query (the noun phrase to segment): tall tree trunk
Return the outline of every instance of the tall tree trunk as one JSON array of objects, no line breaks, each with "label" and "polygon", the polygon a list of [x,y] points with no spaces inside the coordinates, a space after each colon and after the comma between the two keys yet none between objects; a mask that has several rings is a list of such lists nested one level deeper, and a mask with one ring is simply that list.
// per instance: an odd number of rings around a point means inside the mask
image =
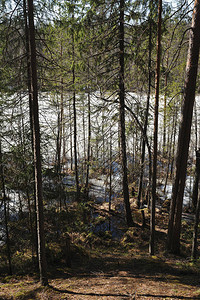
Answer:
[{"label": "tall tree trunk", "polygon": [[62,127],[61,123],[60,112],[58,112],[58,129],[57,136],[56,159],[55,165],[56,169],[57,180],[58,194],[57,196],[58,200],[59,207],[60,211],[62,207],[61,182],[61,150],[62,132]]},{"label": "tall tree trunk", "polygon": [[[23,8],[24,22],[25,30],[26,46],[27,66],[27,81],[29,93],[29,116],[30,120],[31,136],[32,156],[31,154],[32,166],[33,178],[35,178],[34,167],[34,160],[33,155],[34,151],[33,140],[33,129],[32,118],[33,112],[31,98],[32,100],[31,92],[30,94],[31,88],[31,68],[30,51],[29,34],[28,23],[27,8],[27,4],[26,0],[23,0]],[[37,230],[37,222],[36,203],[36,197],[35,184],[33,193],[34,197],[34,229],[33,234],[34,232],[33,238],[34,244],[35,242],[35,248],[37,257],[37,261],[39,261],[38,254],[38,250],[37,252],[38,247]]]},{"label": "tall tree trunk", "polygon": [[86,171],[87,167],[86,154],[86,131],[85,110],[85,98],[83,98],[82,101],[82,122],[83,138],[83,149],[81,157],[81,185],[83,186],[85,182]]},{"label": "tall tree trunk", "polygon": [[[63,123],[64,116],[64,104],[63,97],[64,99],[63,86],[63,78],[61,78],[61,86],[60,105],[58,100],[58,111],[59,109],[58,116],[58,126],[57,143],[57,170],[58,176],[61,172],[62,167],[61,163],[64,162],[64,156],[65,154],[63,152],[63,156],[61,159],[62,143],[64,136],[64,121]],[[61,45],[61,58],[62,56],[62,43]]]},{"label": "tall tree trunk", "polygon": [[171,129],[171,135],[169,131],[168,133],[168,143],[169,147],[167,148],[169,148],[168,153],[168,158],[167,169],[165,173],[166,173],[164,188],[163,193],[164,191],[164,195],[166,193],[166,189],[168,181],[169,173],[170,173],[170,169],[171,159],[173,155],[172,150],[173,137],[174,133],[173,129],[176,123],[175,120],[175,116],[173,116],[172,128]]},{"label": "tall tree trunk", "polygon": [[26,189],[26,193],[28,204],[29,221],[29,227],[31,238],[31,244],[32,256],[32,260],[33,264],[35,263],[34,256],[34,255],[37,251],[37,249],[35,249],[36,244],[35,241],[35,237],[34,233],[33,222],[31,206],[31,202],[29,192],[27,187]]},{"label": "tall tree trunk", "polygon": [[[37,253],[36,241],[36,234],[35,236],[34,231],[33,224],[34,224],[32,216],[31,203],[29,192],[29,183],[27,179],[25,182],[26,189],[25,187],[28,204],[29,220],[28,228],[29,226],[30,235],[31,237],[30,238],[32,254],[32,258],[33,266],[35,263],[34,254]],[[20,128],[21,128],[19,133],[20,137],[20,143],[23,150],[23,154],[25,158],[26,156],[25,136],[24,118],[23,115],[22,100],[20,96],[20,106],[21,120],[21,124]],[[26,3],[23,3],[24,15],[24,17],[26,25],[25,24],[26,30],[26,35],[27,43],[28,41],[27,21],[26,8]],[[23,169],[26,170],[26,163],[24,159],[22,162]],[[27,44],[27,58],[28,56],[28,43]],[[20,198],[20,193],[19,195],[19,200]]]},{"label": "tall tree trunk", "polygon": [[90,99],[90,91],[88,91],[88,137],[87,152],[87,156],[86,173],[86,177],[85,190],[87,194],[88,192],[89,176],[90,165],[91,147],[91,113],[90,109],[91,111],[90,102],[91,102]]},{"label": "tall tree trunk", "polygon": [[129,226],[133,226],[133,222],[130,205],[129,196],[128,180],[127,171],[127,164],[126,145],[125,124],[125,97],[124,76],[124,7],[125,5],[124,0],[120,0],[120,15],[119,36],[119,48],[120,52],[119,57],[120,68],[119,79],[119,93],[120,115],[120,129],[121,151],[122,168],[123,176],[123,193],[126,212],[126,217],[127,225]]},{"label": "tall tree trunk", "polygon": [[[79,202],[80,193],[79,180],[78,167],[77,150],[77,123],[76,106],[76,93],[74,89],[73,94],[73,109],[74,127],[74,160],[75,173],[76,185],[77,199]],[[75,71],[73,66],[73,86],[75,83]]]},{"label": "tall tree trunk", "polygon": [[1,139],[0,142],[0,174],[1,178],[2,192],[3,196],[4,214],[4,220],[5,224],[6,238],[7,256],[9,269],[9,275],[12,275],[12,268],[11,255],[10,242],[10,238],[8,224],[7,209],[5,184],[4,174],[3,165],[2,151],[1,146]]},{"label": "tall tree trunk", "polygon": [[200,197],[199,195],[196,207],[195,220],[193,234],[192,248],[192,252],[191,256],[194,260],[195,259],[197,258],[198,242],[197,244],[198,232],[199,219],[200,207]]},{"label": "tall tree trunk", "polygon": [[109,160],[109,232],[111,229],[111,220],[110,215],[111,209],[112,193],[112,154],[113,156],[112,151],[112,132],[110,127],[110,142],[109,157],[110,155]]},{"label": "tall tree trunk", "polygon": [[28,23],[29,40],[30,62],[30,91],[29,89],[30,102],[32,113],[32,120],[33,142],[35,179],[36,206],[37,216],[37,226],[38,248],[39,267],[40,275],[40,281],[43,286],[48,284],[46,259],[45,252],[44,222],[43,210],[42,187],[41,161],[40,148],[40,128],[39,123],[38,100],[37,73],[36,45],[35,40],[35,34],[34,17],[33,10],[34,12],[33,4],[33,0],[27,0],[28,6],[28,17],[29,25]]},{"label": "tall tree trunk", "polygon": [[[64,133],[63,124],[64,109],[63,100],[63,78],[61,78],[61,85],[60,90],[61,88],[60,95],[60,104],[58,99],[58,126],[57,141],[56,160],[56,171],[58,180],[57,185],[58,183],[58,198],[59,208],[61,211],[62,205],[62,194],[61,173],[63,160],[63,156],[61,159],[62,144],[63,138],[63,131]],[[63,54],[62,44],[62,40],[61,42],[61,58]]]},{"label": "tall tree trunk", "polygon": [[90,63],[88,58],[88,81],[87,90],[88,88],[87,97],[88,102],[87,100],[88,122],[88,135],[87,148],[86,169],[86,173],[85,188],[85,192],[87,196],[88,194],[89,176],[90,168],[91,150],[91,103],[90,88],[89,84],[90,76]]},{"label": "tall tree trunk", "polygon": [[194,105],[195,111],[194,110],[195,116],[195,126],[194,124],[195,130],[195,150],[197,150],[198,146],[198,121],[197,106],[195,101]]},{"label": "tall tree trunk", "polygon": [[72,125],[72,117],[71,104],[71,100],[70,98],[69,105],[69,132],[70,130],[69,135],[70,151],[70,168],[72,172],[73,169],[73,140]]},{"label": "tall tree trunk", "polygon": [[57,173],[57,175],[59,175],[61,170],[61,142],[60,144],[62,134],[61,133],[61,127],[60,112],[58,112],[57,128],[57,132],[56,149],[56,159],[55,157],[56,163],[55,170]]},{"label": "tall tree trunk", "polygon": [[182,211],[183,197],[185,184],[187,165],[188,153],[191,131],[191,125],[192,119],[195,94],[196,83],[198,64],[199,57],[200,39],[200,0],[195,0],[192,20],[192,24],[190,34],[190,38],[187,61],[186,71],[186,75],[182,109],[182,117],[179,132],[177,152],[176,159],[176,170],[172,193],[172,199],[170,208],[170,212],[168,229],[168,233],[167,248],[173,253],[180,254],[180,244],[181,222]]},{"label": "tall tree trunk", "polygon": [[174,177],[174,168],[175,152],[175,148],[177,132],[178,118],[178,107],[175,107],[175,110],[173,118],[174,118],[173,126],[172,131],[173,129],[173,140],[171,152],[172,153],[171,157],[172,157],[171,161],[170,176],[172,180]]},{"label": "tall tree trunk", "polygon": [[[73,79],[72,77],[73,87],[73,115],[74,121],[73,119],[74,129],[73,127],[74,131],[74,157],[75,171],[76,187],[76,191],[77,195],[76,196],[78,201],[79,201],[80,195],[79,176],[78,172],[78,168],[77,149],[77,121],[76,102],[76,98],[75,81],[76,77],[75,76],[75,42],[74,29],[72,32],[72,52],[73,62],[72,73]],[[73,22],[74,20],[74,8],[73,11],[72,16]]]},{"label": "tall tree trunk", "polygon": [[196,209],[197,203],[198,193],[198,189],[200,177],[200,149],[196,151],[196,164],[195,175],[193,188],[192,199],[192,205],[194,210]]},{"label": "tall tree trunk", "polygon": [[[145,135],[146,135],[147,131],[148,122],[149,108],[150,99],[151,91],[151,78],[152,78],[151,74],[152,72],[151,67],[151,63],[152,57],[151,59],[152,47],[152,0],[151,0],[149,6],[150,11],[149,16],[149,46],[148,69],[148,88],[147,99],[145,117],[144,130],[143,135]],[[145,154],[145,150],[146,144],[145,137],[143,136],[142,149],[141,162],[141,166],[139,184],[137,201],[138,209],[140,206],[141,197],[142,193],[143,181],[144,168]]]},{"label": "tall tree trunk", "polygon": [[[64,116],[64,81],[62,76],[61,78],[61,85],[60,90],[61,88],[60,103],[60,139],[59,143],[60,155],[60,164],[62,161],[63,167],[64,165],[65,157],[65,153],[64,150],[62,154],[62,158],[61,160],[61,155],[62,143],[63,141],[63,151],[64,149]],[[61,42],[61,50],[60,48],[61,59],[63,56],[63,50],[62,39]],[[60,165],[60,169],[61,171],[61,167]]]},{"label": "tall tree trunk", "polygon": [[155,100],[154,121],[154,133],[153,154],[153,164],[152,185],[152,192],[151,207],[150,228],[150,236],[149,251],[150,255],[154,255],[155,233],[155,214],[156,192],[156,188],[157,166],[157,147],[158,125],[158,117],[159,95],[159,91],[160,71],[160,67],[161,45],[161,24],[162,18],[161,20],[162,14],[162,0],[159,0],[158,11],[158,15],[157,36],[157,55],[156,68],[155,89]]},{"label": "tall tree trunk", "polygon": [[167,116],[167,110],[166,112],[167,104],[167,91],[168,79],[169,73],[168,69],[169,63],[169,52],[167,49],[167,58],[166,65],[165,82],[165,86],[164,99],[163,116],[163,156],[165,156],[167,152],[167,148],[166,141],[167,140],[166,136],[166,132]]}]

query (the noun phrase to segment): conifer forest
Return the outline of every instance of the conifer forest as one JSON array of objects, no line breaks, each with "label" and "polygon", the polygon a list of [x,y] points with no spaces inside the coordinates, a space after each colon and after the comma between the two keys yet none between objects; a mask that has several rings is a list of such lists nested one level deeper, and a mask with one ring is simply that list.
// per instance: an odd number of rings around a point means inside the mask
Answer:
[{"label": "conifer forest", "polygon": [[154,299],[200,299],[200,191],[200,75],[199,60],[200,38],[200,0],[6,0],[0,0],[0,299],[75,299],[79,300]]}]

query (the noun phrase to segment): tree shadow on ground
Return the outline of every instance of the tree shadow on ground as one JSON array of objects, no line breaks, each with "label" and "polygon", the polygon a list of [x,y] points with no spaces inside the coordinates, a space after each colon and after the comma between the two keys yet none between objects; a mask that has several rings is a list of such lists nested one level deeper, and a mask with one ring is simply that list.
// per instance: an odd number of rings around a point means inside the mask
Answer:
[{"label": "tree shadow on ground", "polygon": [[172,282],[177,281],[183,284],[190,286],[199,286],[199,273],[183,265],[171,265],[163,260],[158,258],[154,259],[148,256],[142,257],[143,256],[137,257],[123,257],[119,255],[108,255],[102,254],[102,256],[96,257],[91,257],[81,263],[80,261],[73,265],[73,269],[60,268],[56,274],[54,268],[54,274],[49,275],[52,278],[63,278],[63,279],[75,277],[79,279],[90,278],[94,278],[103,276],[105,278],[110,278],[114,277],[123,278],[123,277],[152,279],[153,281],[168,282]]},{"label": "tree shadow on ground", "polygon": [[165,299],[168,298],[172,299],[176,299],[181,300],[181,299],[185,300],[194,299],[199,299],[199,297],[193,297],[177,296],[161,295],[144,294],[143,294],[137,294],[137,296],[142,297],[149,297],[157,299],[155,298],[163,299],[161,298]]},{"label": "tree shadow on ground", "polygon": [[104,297],[116,297],[114,298],[120,297],[121,300],[123,296],[123,300],[124,299],[128,298],[135,299],[136,295],[138,297],[147,297],[163,299],[167,298],[174,299],[184,300],[195,299],[199,299],[199,297],[176,296],[170,295],[163,295],[143,294],[137,293],[137,295],[114,293],[93,293],[81,292],[77,292],[66,290],[59,289],[55,287],[51,286],[49,286],[53,291],[66,294],[73,295],[85,296]]},{"label": "tree shadow on ground", "polygon": [[[127,298],[134,297],[136,295],[125,294],[107,293],[87,293],[75,292],[67,290],[63,290],[56,288],[52,286],[50,286],[50,288],[57,292],[64,293],[72,295],[88,296],[103,297],[122,297]],[[174,296],[164,295],[141,294],[137,294],[138,297],[143,297],[160,298],[165,298],[169,297],[172,299],[181,299],[185,300],[190,299],[200,299],[196,297]],[[131,298],[133,299],[135,298]]]},{"label": "tree shadow on ground", "polygon": [[130,296],[129,294],[125,294],[109,293],[90,293],[76,292],[67,290],[63,290],[56,288],[52,286],[50,286],[50,288],[57,292],[64,293],[72,295],[78,295],[89,296],[93,296],[98,297],[96,296],[103,297],[120,297],[129,298]]}]

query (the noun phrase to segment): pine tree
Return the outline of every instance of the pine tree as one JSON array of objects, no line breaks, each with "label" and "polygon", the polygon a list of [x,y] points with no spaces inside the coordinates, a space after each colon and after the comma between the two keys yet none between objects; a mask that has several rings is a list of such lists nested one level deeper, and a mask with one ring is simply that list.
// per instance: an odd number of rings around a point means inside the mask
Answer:
[{"label": "pine tree", "polygon": [[189,146],[191,131],[191,127],[193,110],[195,95],[197,72],[199,55],[200,41],[200,1],[196,0],[194,4],[193,16],[192,21],[192,25],[190,31],[190,38],[187,61],[185,83],[182,107],[182,116],[179,133],[177,150],[176,159],[176,170],[172,193],[172,198],[170,208],[169,222],[168,229],[168,236],[167,247],[171,252],[179,254],[180,252],[180,243],[181,223],[183,196],[185,184],[187,164]]},{"label": "pine tree", "polygon": [[28,29],[29,45],[30,73],[30,81],[29,90],[30,102],[31,120],[33,136],[34,167],[35,173],[35,188],[36,200],[37,222],[38,250],[39,265],[40,277],[40,281],[42,285],[48,285],[47,270],[45,251],[44,221],[43,209],[42,188],[41,158],[40,149],[40,128],[39,123],[38,100],[37,73],[36,47],[35,38],[34,12],[33,2],[32,0],[27,0],[28,16]]}]

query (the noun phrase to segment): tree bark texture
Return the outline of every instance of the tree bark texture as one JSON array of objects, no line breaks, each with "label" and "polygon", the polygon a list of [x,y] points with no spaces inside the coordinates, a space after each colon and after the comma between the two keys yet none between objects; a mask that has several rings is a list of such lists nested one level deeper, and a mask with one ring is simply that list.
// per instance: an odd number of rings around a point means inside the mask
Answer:
[{"label": "tree bark texture", "polygon": [[[23,8],[24,20],[25,32],[26,46],[27,66],[27,78],[28,90],[31,91],[31,66],[30,53],[29,32],[28,25],[27,6],[27,0],[23,0]],[[37,229],[37,222],[36,203],[36,199],[35,184],[33,193],[34,197],[34,232],[33,230],[34,234],[33,233],[35,251],[37,256],[37,261],[39,261],[38,257],[38,253],[37,249],[38,249]],[[34,177],[34,162],[33,155],[34,151],[33,140],[33,133],[32,116],[33,112],[32,111],[31,94],[29,91],[29,116],[30,120],[31,136],[32,158],[31,156],[32,161],[32,165],[33,179]]]},{"label": "tree bark texture", "polygon": [[3,197],[4,215],[4,219],[6,235],[6,241],[7,255],[9,271],[9,275],[12,275],[12,266],[11,253],[10,242],[10,238],[8,224],[7,209],[6,196],[5,183],[4,174],[2,153],[1,144],[1,140],[0,143],[0,174],[1,178],[2,192]]},{"label": "tree bark texture", "polygon": [[43,209],[42,188],[41,160],[40,149],[40,128],[39,123],[38,100],[37,73],[36,47],[35,38],[34,13],[33,0],[28,0],[28,24],[29,40],[30,62],[30,88],[29,92],[30,102],[30,108],[32,112],[31,119],[33,135],[33,149],[34,159],[35,181],[36,204],[37,218],[37,226],[38,248],[39,267],[40,275],[40,281],[42,285],[48,285],[47,271],[45,251],[44,223]]},{"label": "tree bark texture", "polygon": [[162,0],[159,0],[158,10],[158,14],[157,35],[157,54],[156,67],[155,88],[155,98],[154,119],[154,131],[153,152],[153,164],[152,185],[152,189],[151,206],[150,227],[150,236],[149,251],[150,255],[154,255],[155,233],[155,214],[156,192],[156,188],[157,166],[157,147],[158,125],[158,117],[159,97],[159,93],[160,71],[160,67],[161,45],[161,32],[162,10]]},{"label": "tree bark texture", "polygon": [[197,244],[198,234],[198,229],[199,221],[200,205],[200,197],[198,197],[198,199],[196,207],[195,220],[193,233],[192,250],[192,255],[191,255],[193,259],[196,259],[197,258],[198,242]]},{"label": "tree bark texture", "polygon": [[198,190],[200,175],[200,149],[196,151],[196,165],[195,174],[193,190],[192,197],[192,205],[194,210],[196,209],[197,203],[198,194]]},{"label": "tree bark texture", "polygon": [[[76,98],[75,81],[76,77],[75,72],[75,44],[74,29],[72,32],[72,50],[73,62],[72,73],[73,79],[72,77],[73,87],[73,115],[74,121],[73,125],[74,133],[73,139],[74,137],[74,158],[75,170],[76,186],[76,190],[77,196],[76,194],[77,201],[79,201],[80,195],[79,176],[78,171],[78,167],[77,148],[77,122],[76,103]],[[73,22],[74,20],[74,12],[73,10],[72,16]]]},{"label": "tree bark texture", "polygon": [[172,198],[170,208],[170,212],[168,229],[168,233],[167,248],[173,253],[180,254],[180,240],[181,226],[182,208],[187,166],[188,153],[190,138],[191,130],[191,126],[195,96],[195,91],[199,56],[200,38],[200,0],[195,0],[192,20],[192,24],[190,32],[190,37],[187,61],[185,83],[182,107],[181,125],[180,123],[178,142],[176,158],[175,175],[172,192]]},{"label": "tree bark texture", "polygon": [[127,166],[126,145],[125,124],[125,96],[124,75],[124,4],[125,6],[124,0],[120,0],[120,14],[119,35],[119,61],[120,65],[119,80],[119,99],[120,121],[120,129],[121,151],[122,170],[123,174],[123,194],[126,213],[126,217],[127,225],[129,226],[133,226],[133,222],[130,205],[129,196],[128,180],[127,171]]},{"label": "tree bark texture", "polygon": [[87,154],[86,171],[86,177],[85,190],[87,194],[88,192],[89,178],[90,164],[91,148],[91,115],[90,98],[90,94],[88,90],[88,137]]},{"label": "tree bark texture", "polygon": [[143,182],[144,168],[145,154],[146,142],[145,137],[147,132],[148,122],[149,109],[151,90],[152,71],[151,69],[152,61],[151,63],[152,57],[151,58],[152,54],[152,1],[150,1],[149,10],[150,8],[149,19],[149,43],[148,48],[149,46],[149,51],[148,56],[149,54],[148,61],[148,88],[147,99],[145,117],[144,128],[142,145],[141,164],[140,176],[139,183],[138,193],[137,202],[138,208],[140,207],[141,197],[142,196]]}]

